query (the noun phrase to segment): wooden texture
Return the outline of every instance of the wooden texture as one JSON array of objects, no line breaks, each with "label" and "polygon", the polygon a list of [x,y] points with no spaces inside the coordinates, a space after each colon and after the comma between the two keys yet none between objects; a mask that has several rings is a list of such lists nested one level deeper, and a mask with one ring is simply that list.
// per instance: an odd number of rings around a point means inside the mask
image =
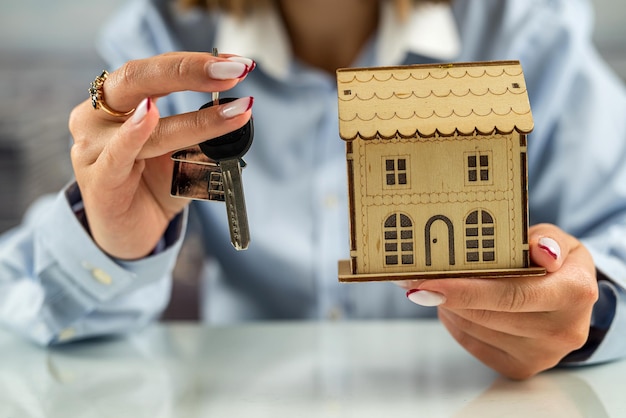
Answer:
[{"label": "wooden texture", "polygon": [[535,266],[527,268],[511,269],[477,270],[430,272],[421,272],[417,271],[397,273],[385,273],[353,274],[351,268],[349,260],[340,260],[338,264],[339,282],[351,282],[356,283],[360,282],[381,281],[399,281],[410,280],[433,279],[460,278],[470,278],[493,279],[504,278],[527,277],[539,277],[546,274],[545,268]]},{"label": "wooden texture", "polygon": [[[350,213],[350,273],[359,280],[397,280],[399,274],[438,277],[442,274],[457,277],[467,271],[476,271],[477,277],[499,271],[501,276],[517,275],[530,267],[528,239],[526,140],[533,124],[522,68],[518,62],[505,62],[350,69],[337,71],[340,135],[347,142],[346,153],[348,169]],[[350,281],[344,273],[342,280]]]}]

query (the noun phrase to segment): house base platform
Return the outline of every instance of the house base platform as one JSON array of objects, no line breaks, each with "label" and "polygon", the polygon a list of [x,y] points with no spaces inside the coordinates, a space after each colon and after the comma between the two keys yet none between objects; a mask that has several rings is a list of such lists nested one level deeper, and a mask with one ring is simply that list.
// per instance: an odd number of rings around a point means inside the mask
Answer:
[{"label": "house base platform", "polygon": [[352,274],[349,260],[340,260],[338,264],[338,274],[339,282],[359,282],[416,280],[429,279],[458,278],[503,278],[526,277],[539,277],[546,275],[546,268],[534,266],[528,268],[506,269],[446,271],[411,272]]}]

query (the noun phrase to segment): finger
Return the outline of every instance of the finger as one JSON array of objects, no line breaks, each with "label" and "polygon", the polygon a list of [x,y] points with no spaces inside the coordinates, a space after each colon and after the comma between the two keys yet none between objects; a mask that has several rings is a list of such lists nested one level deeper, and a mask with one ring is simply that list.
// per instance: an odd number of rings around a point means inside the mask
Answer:
[{"label": "finger", "polygon": [[557,313],[549,312],[522,312],[514,313],[473,309],[447,309],[459,317],[464,319],[470,322],[492,330],[520,337],[533,338],[541,338],[541,336],[549,335],[556,338],[561,334],[565,334],[570,326],[571,318],[569,321]]},{"label": "finger", "polygon": [[406,290],[408,290],[417,289],[421,283],[425,281],[427,279],[421,279],[417,280],[407,280],[393,281],[392,283]]},{"label": "finger", "polygon": [[428,300],[433,300],[437,295],[441,300],[441,306],[451,309],[475,309],[508,312],[547,312],[557,310],[570,301],[561,300],[560,287],[552,284],[550,274],[542,277],[522,277],[507,279],[500,279],[490,278],[436,279],[424,281],[418,288],[407,294],[412,301],[419,304],[421,294],[428,296]]},{"label": "finger", "polygon": [[529,239],[531,260],[536,264],[545,268],[550,273],[559,270],[572,249],[572,246],[577,246],[577,241],[560,229],[555,226],[547,224],[534,225],[529,230]]},{"label": "finger", "polygon": [[224,91],[233,87],[254,68],[254,64],[246,65],[246,61],[254,62],[246,58],[220,57],[215,57],[208,53],[170,53],[144,59],[130,61],[109,75],[103,86],[103,96],[108,106],[120,112],[134,108],[144,97],[159,97],[175,92],[187,90],[205,92]]},{"label": "finger", "polygon": [[151,136],[153,131],[159,122],[159,114],[158,109],[149,97],[141,101],[133,115],[123,123],[109,142],[107,142],[97,159],[97,163],[104,164],[108,172],[107,180],[114,182],[117,177],[122,181],[126,179],[135,165],[136,160],[142,149]]},{"label": "finger", "polygon": [[471,354],[488,366],[513,379],[525,379],[541,371],[554,367],[561,358],[560,351],[553,350],[549,344],[543,344],[539,346],[535,340],[516,336],[486,328],[466,320],[445,309],[439,309],[439,316],[440,320],[448,330],[455,340]]},{"label": "finger", "polygon": [[212,139],[236,130],[243,126],[251,118],[251,111],[254,101],[253,97],[244,97],[225,104],[210,107],[194,112],[162,118],[150,138],[143,147],[137,157],[142,159],[160,156],[173,151],[197,144],[206,140]]}]

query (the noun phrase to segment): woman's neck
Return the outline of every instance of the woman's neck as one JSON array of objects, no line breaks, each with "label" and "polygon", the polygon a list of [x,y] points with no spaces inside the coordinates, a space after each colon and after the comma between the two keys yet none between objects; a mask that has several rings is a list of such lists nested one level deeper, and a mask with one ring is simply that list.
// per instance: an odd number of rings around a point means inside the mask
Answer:
[{"label": "woman's neck", "polygon": [[346,67],[354,62],[368,40],[374,33],[378,25],[379,9],[379,0],[309,0],[305,1],[287,0],[279,0],[278,4],[281,15],[290,38],[293,52],[296,57],[305,63],[333,74],[337,68]]}]

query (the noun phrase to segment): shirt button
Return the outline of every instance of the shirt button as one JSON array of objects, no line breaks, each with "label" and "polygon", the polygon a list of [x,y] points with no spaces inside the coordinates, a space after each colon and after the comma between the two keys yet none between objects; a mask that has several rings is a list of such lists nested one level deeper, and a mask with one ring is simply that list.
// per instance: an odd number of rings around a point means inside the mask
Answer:
[{"label": "shirt button", "polygon": [[76,333],[74,329],[72,328],[66,328],[59,333],[57,340],[61,342],[69,340],[74,337]]},{"label": "shirt button", "polygon": [[103,270],[98,268],[93,268],[91,271],[92,277],[99,282],[104,285],[111,285],[113,280],[112,279],[110,275]]},{"label": "shirt button", "polygon": [[332,307],[328,312],[327,316],[329,320],[340,320],[342,317],[342,310],[338,307]]},{"label": "shirt button", "polygon": [[104,285],[110,285],[114,282],[111,276],[103,270],[92,265],[88,262],[84,261],[81,263],[82,267],[90,272],[93,279]]},{"label": "shirt button", "polygon": [[328,195],[324,200],[324,206],[328,209],[335,209],[338,205],[338,200],[337,196],[333,195]]}]

